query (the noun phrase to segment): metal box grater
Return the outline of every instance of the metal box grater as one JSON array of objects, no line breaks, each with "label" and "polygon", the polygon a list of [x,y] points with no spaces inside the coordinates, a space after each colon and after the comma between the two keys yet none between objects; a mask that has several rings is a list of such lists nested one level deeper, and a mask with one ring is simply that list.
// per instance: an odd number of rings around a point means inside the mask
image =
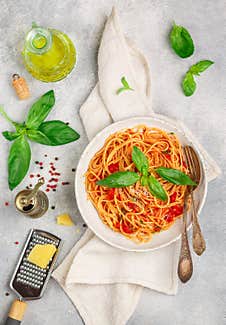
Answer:
[{"label": "metal box grater", "polygon": [[[36,229],[32,229],[29,234],[20,258],[10,282],[10,286],[12,290],[16,292],[22,300],[37,299],[41,297],[47,284],[47,283],[52,271],[62,242],[60,238],[48,232]],[[46,269],[43,269],[33,264],[27,260],[28,255],[32,249],[36,244],[52,244],[56,246],[57,250]]]}]

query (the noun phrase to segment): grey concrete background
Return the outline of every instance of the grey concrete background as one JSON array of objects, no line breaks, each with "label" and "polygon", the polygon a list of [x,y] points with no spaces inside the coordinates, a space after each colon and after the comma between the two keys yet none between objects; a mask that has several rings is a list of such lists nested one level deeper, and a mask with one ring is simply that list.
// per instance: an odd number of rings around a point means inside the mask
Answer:
[{"label": "grey concrete background", "polygon": [[[28,231],[32,227],[47,229],[61,236],[66,241],[59,260],[63,258],[81,235],[83,230],[81,218],[76,208],[73,191],[73,175],[70,170],[77,164],[80,155],[87,143],[87,139],[78,116],[78,110],[97,80],[97,70],[96,57],[104,23],[111,10],[113,4],[117,6],[125,33],[136,42],[146,55],[150,63],[152,75],[153,106],[155,111],[183,120],[209,152],[219,163],[223,171],[222,176],[210,184],[206,203],[202,213],[201,222],[207,244],[207,252],[200,258],[194,256],[194,275],[190,282],[185,285],[180,285],[177,296],[168,296],[145,290],[136,311],[129,321],[128,325],[219,325],[226,324],[226,314],[225,307],[226,301],[225,260],[226,256],[225,233],[225,208],[224,204],[226,193],[225,179],[226,135],[226,115],[225,111],[226,101],[226,2],[222,0],[181,0],[164,1],[150,0],[129,1],[93,0],[38,0],[34,1],[18,0],[0,0],[0,99],[9,113],[19,120],[23,117],[32,101],[46,91],[52,88],[56,91],[57,103],[51,118],[61,117],[80,132],[82,138],[79,142],[60,148],[46,148],[36,145],[32,146],[34,162],[47,152],[50,157],[62,156],[61,170],[65,178],[72,180],[72,184],[54,195],[50,194],[50,203],[56,205],[56,209],[48,212],[47,216],[34,221],[19,215],[13,207],[13,199],[16,192],[30,182],[29,176],[15,192],[10,193],[7,187],[6,160],[9,144],[0,137],[0,177],[0,320],[3,321],[14,295],[8,288],[8,282],[18,257],[23,242]],[[24,69],[19,58],[19,49],[25,33],[34,19],[41,25],[53,27],[66,32],[76,44],[78,55],[77,67],[67,79],[55,84],[45,84],[33,79]],[[30,302],[23,324],[42,325],[52,324],[59,325],[70,325],[83,323],[71,302],[54,280],[50,280],[46,293],[41,300]],[[195,54],[191,58],[184,60],[177,57],[170,49],[167,38],[173,20],[187,27],[193,36],[196,48]],[[180,84],[182,76],[189,66],[201,59],[211,59],[216,63],[198,79],[197,92],[190,98],[186,98],[181,91]],[[18,72],[26,77],[32,92],[32,98],[25,102],[18,102],[10,85],[10,74]],[[71,213],[76,225],[74,229],[57,226],[55,222],[55,216],[64,210]],[[0,132],[8,128],[7,123],[0,119]],[[31,164],[30,172],[36,172],[37,166]],[[5,207],[4,201],[9,201],[9,207]],[[19,241],[19,245],[15,245],[14,241]]]}]

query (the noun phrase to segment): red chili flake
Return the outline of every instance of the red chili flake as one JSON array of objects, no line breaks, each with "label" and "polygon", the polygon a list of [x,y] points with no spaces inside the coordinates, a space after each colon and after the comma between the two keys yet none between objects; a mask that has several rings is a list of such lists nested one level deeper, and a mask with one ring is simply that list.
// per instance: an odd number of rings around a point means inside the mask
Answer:
[{"label": "red chili flake", "polygon": [[32,174],[30,174],[30,178],[34,178],[34,175]]},{"label": "red chili flake", "polygon": [[5,206],[9,206],[9,202],[5,202]]},{"label": "red chili flake", "polygon": [[57,172],[53,173],[54,176],[60,176],[61,174]]},{"label": "red chili flake", "polygon": [[69,182],[62,182],[62,185],[69,185],[71,183]]},{"label": "red chili flake", "polygon": [[47,182],[58,182],[60,180],[57,178],[52,178]]},{"label": "red chili flake", "polygon": [[39,165],[42,166],[43,164],[43,162],[39,162]]},{"label": "red chili flake", "polygon": [[17,245],[20,243],[17,241],[15,241],[14,244]]},{"label": "red chili flake", "polygon": [[57,188],[57,185],[53,185],[47,184],[47,187],[51,189]]},{"label": "red chili flake", "polygon": [[42,175],[38,174],[37,173],[37,177],[40,177]]},{"label": "red chili flake", "polygon": [[46,191],[47,192],[49,192],[51,190],[47,188]]}]

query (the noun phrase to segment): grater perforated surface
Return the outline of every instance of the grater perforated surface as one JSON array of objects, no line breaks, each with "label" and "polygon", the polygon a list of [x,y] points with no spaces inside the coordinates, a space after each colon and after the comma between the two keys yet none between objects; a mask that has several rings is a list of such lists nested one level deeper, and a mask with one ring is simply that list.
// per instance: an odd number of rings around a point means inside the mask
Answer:
[{"label": "grater perforated surface", "polygon": [[40,230],[32,230],[25,245],[23,252],[13,276],[10,284],[12,289],[18,293],[21,298],[26,299],[33,299],[40,298],[50,275],[58,252],[57,250],[53,257],[49,262],[47,268],[43,269],[35,265],[27,260],[29,254],[33,247],[37,244],[51,244],[55,245],[57,249],[60,247],[61,239],[50,233]]}]

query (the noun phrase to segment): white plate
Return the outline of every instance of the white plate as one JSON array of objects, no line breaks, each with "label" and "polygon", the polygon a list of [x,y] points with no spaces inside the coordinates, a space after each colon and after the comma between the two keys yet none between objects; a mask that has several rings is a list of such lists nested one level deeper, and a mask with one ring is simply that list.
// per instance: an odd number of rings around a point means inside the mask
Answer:
[{"label": "white plate", "polygon": [[[100,238],[112,246],[129,251],[135,251],[140,252],[154,250],[158,248],[166,246],[180,238],[181,232],[181,220],[177,220],[168,230],[155,234],[150,242],[142,244],[137,244],[125,237],[121,234],[113,231],[101,221],[96,210],[92,204],[91,201],[87,200],[87,195],[85,187],[85,180],[84,175],[87,170],[89,162],[95,154],[103,145],[108,136],[122,129],[133,127],[140,124],[144,124],[150,127],[155,127],[160,128],[169,132],[175,132],[181,141],[182,145],[191,144],[191,141],[186,136],[182,130],[180,130],[174,121],[159,115],[155,115],[155,117],[138,117],[114,123],[104,129],[94,137],[92,141],[88,145],[82,155],[79,162],[76,173],[75,186],[75,191],[78,207],[82,216],[90,229]],[[207,187],[207,183],[204,174],[203,182],[194,193],[196,204],[200,213],[206,197]],[[188,228],[191,224],[191,220],[189,215],[188,220]],[[203,159],[199,151],[200,157],[203,163]]]}]

